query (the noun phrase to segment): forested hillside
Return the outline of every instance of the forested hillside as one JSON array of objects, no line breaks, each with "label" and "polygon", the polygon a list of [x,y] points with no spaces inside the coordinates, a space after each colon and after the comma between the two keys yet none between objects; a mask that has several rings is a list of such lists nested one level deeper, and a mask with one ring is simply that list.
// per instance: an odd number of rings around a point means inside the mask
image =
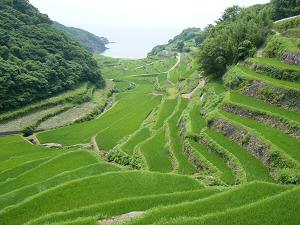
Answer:
[{"label": "forested hillside", "polygon": [[94,83],[99,87],[105,86],[102,78],[97,64],[90,54],[76,42],[67,37],[63,32],[59,31],[52,27],[52,22],[46,15],[40,14],[36,8],[29,4],[28,0],[2,0],[0,4],[0,85],[0,111],[18,107],[34,101],[48,97],[60,92],[77,87],[81,82],[89,80]]},{"label": "forested hillside", "polygon": [[99,37],[87,31],[80,29],[72,27],[67,27],[57,22],[54,22],[53,27],[60,30],[64,31],[67,35],[73,39],[78,42],[90,52],[93,53],[100,53],[104,52],[107,48],[104,46],[109,43],[108,39],[104,37]]}]

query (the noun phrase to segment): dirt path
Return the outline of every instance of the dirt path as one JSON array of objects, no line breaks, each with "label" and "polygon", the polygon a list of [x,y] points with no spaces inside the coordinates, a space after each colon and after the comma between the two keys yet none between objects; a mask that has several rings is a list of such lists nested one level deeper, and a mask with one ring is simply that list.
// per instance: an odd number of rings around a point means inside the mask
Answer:
[{"label": "dirt path", "polygon": [[176,56],[177,60],[177,61],[174,66],[167,71],[166,72],[168,73],[175,69],[180,63],[181,61],[181,53],[177,53],[177,58]]},{"label": "dirt path", "polygon": [[135,218],[142,216],[145,213],[141,211],[135,211],[137,212],[132,212],[118,216],[114,217],[110,219],[99,220],[98,223],[101,225],[113,225],[122,222],[127,222]]},{"label": "dirt path", "polygon": [[192,97],[197,90],[203,88],[205,84],[205,80],[203,78],[199,80],[199,83],[197,87],[191,92],[186,94],[182,94],[182,97],[188,99],[192,98]]}]

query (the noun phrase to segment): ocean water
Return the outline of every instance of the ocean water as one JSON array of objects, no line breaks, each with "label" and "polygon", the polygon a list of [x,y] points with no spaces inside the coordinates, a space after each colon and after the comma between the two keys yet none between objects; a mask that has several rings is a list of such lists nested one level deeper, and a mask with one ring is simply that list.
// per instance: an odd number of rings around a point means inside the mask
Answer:
[{"label": "ocean water", "polygon": [[180,33],[182,29],[157,29],[153,28],[149,29],[141,28],[115,28],[113,29],[109,29],[102,31],[98,31],[97,33],[102,35],[108,38],[111,43],[107,45],[109,49],[104,52],[103,55],[112,57],[117,58],[130,58],[134,59],[141,58],[145,58],[150,51],[157,45],[161,44],[165,44],[176,35]]}]

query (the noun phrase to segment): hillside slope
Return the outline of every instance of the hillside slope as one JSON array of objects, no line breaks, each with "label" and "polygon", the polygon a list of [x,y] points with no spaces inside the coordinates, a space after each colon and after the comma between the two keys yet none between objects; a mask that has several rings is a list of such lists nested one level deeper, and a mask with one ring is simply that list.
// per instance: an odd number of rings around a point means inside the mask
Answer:
[{"label": "hillside slope", "polygon": [[104,52],[107,48],[104,46],[109,43],[108,39],[104,37],[99,37],[87,31],[78,28],[70,27],[65,26],[57,22],[54,22],[53,27],[60,30],[64,31],[67,35],[73,39],[78,42],[90,52],[93,53],[100,53]]},{"label": "hillside slope", "polygon": [[1,76],[0,83],[0,111],[6,110],[30,103],[37,100],[46,98],[60,92],[74,88],[84,81],[88,80],[100,87],[104,87],[104,82],[99,71],[97,64],[88,52],[61,32],[52,27],[52,22],[46,15],[40,14],[36,8],[29,4],[27,0],[11,1],[4,0],[0,4],[0,15],[1,19],[0,28],[0,72]]}]

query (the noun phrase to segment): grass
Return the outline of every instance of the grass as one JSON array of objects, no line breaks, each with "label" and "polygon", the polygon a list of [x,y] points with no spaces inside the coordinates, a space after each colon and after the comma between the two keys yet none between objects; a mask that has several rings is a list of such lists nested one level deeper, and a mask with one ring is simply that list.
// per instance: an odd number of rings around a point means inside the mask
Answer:
[{"label": "grass", "polygon": [[231,102],[239,104],[256,109],[256,110],[265,111],[273,114],[277,114],[290,120],[300,123],[300,114],[296,112],[291,111],[265,103],[265,102],[247,96],[239,93],[237,92],[230,92],[230,100]]},{"label": "grass", "polygon": [[180,174],[191,174],[196,173],[196,169],[189,161],[187,157],[183,153],[183,143],[182,138],[179,133],[179,120],[181,115],[183,111],[187,106],[188,102],[184,99],[181,99],[179,104],[177,110],[170,118],[167,123],[168,124],[170,143],[171,150],[174,155],[176,159],[177,165],[177,172]]},{"label": "grass", "polygon": [[4,209],[4,208],[18,203],[29,197],[33,196],[41,192],[54,187],[70,181],[86,177],[91,176],[99,175],[108,172],[117,171],[121,171],[121,168],[112,164],[104,163],[93,163],[95,164],[90,164],[86,166],[80,167],[80,164],[76,169],[69,171],[65,171],[59,174],[44,181],[27,185],[29,186],[22,187],[16,190],[0,196],[0,210]]},{"label": "grass", "polygon": [[0,173],[0,183],[6,181],[4,180],[10,179],[16,177],[25,172],[28,170],[30,170],[42,163],[50,159],[50,157],[44,157],[46,158],[41,158],[34,160],[26,162],[15,167],[4,171]]},{"label": "grass", "polygon": [[222,83],[222,80],[217,79],[214,79],[210,80],[208,84],[212,86],[213,87],[216,94],[219,95],[225,92],[226,91]]},{"label": "grass", "polygon": [[[278,194],[288,189],[287,187],[283,186],[276,185],[264,183],[251,183],[240,187],[214,195],[210,197],[191,202],[183,203],[175,205],[163,207],[158,208],[148,212],[143,216],[127,224],[133,225],[137,224],[139,225],[148,224],[152,224],[158,222],[161,224],[172,219],[175,220],[181,216],[188,217],[199,217],[213,213],[222,212],[229,209],[246,205],[273,195]],[[219,221],[219,224],[223,224],[223,223]]]},{"label": "grass", "polygon": [[[68,182],[47,191],[41,192],[33,197],[4,211],[0,212],[0,221],[4,224],[8,225],[13,224],[22,224],[36,218],[52,213],[76,209],[101,202],[103,203],[124,198],[136,197],[140,196],[161,194],[193,190],[204,188],[197,181],[191,178],[183,176],[144,172],[133,171],[131,172],[115,172],[76,180],[72,182]],[[62,195],[63,197],[63,201],[61,201]]]},{"label": "grass", "polygon": [[[31,161],[32,154],[36,155],[37,153],[37,158],[43,158],[45,157],[58,155],[65,151],[60,152],[50,149],[49,148],[46,152],[44,148],[43,148],[33,145],[28,142],[23,140],[21,136],[8,136],[6,137],[0,137],[0,160],[2,164],[4,160],[5,161],[8,160],[9,167],[3,167],[6,169],[11,168],[15,166],[19,166],[20,161],[26,162],[24,161]],[[20,160],[20,157],[26,157],[24,156],[29,156],[26,160],[22,159]],[[2,165],[1,163],[0,167],[0,169]],[[16,161],[18,162],[13,162]]]},{"label": "grass", "polygon": [[134,148],[140,143],[144,141],[150,137],[151,135],[150,131],[148,127],[145,127],[139,130],[129,138],[129,140],[123,145],[122,146],[122,150],[131,155],[134,153]]},{"label": "grass", "polygon": [[166,148],[165,147],[165,133],[163,128],[160,128],[152,137],[140,146],[140,151],[143,155],[146,161],[147,166],[150,171],[157,171],[167,173],[165,172],[170,172],[173,170],[171,160]]},{"label": "grass", "polygon": [[[279,59],[271,58],[256,57],[254,58],[253,59],[253,60],[258,62],[270,65],[284,69],[295,70],[300,70],[300,66],[287,64],[280,61]],[[298,50],[299,52],[299,47]]]},{"label": "grass", "polygon": [[263,163],[244,149],[227,138],[221,134],[214,131],[210,129],[207,129],[207,133],[212,139],[231,153],[239,160],[243,167],[246,173],[247,181],[252,181],[256,180],[272,182],[273,181],[269,173],[267,168],[263,165]]},{"label": "grass", "polygon": [[254,72],[243,66],[239,65],[237,66],[243,74],[244,75],[253,79],[257,79],[273,84],[271,85],[276,85],[285,88],[290,89],[294,89],[298,91],[300,90],[300,83],[292,82],[276,79],[274,79],[269,76]]},{"label": "grass", "polygon": [[281,150],[286,153],[294,159],[299,162],[300,162],[300,155],[298,150],[300,149],[300,141],[286,134],[285,134],[274,128],[272,128],[262,123],[257,123],[257,121],[245,118],[235,115],[222,111],[221,114],[230,119],[250,128],[255,131],[262,136],[262,137],[271,142]]},{"label": "grass", "polygon": [[190,140],[190,143],[192,147],[196,150],[207,160],[211,163],[221,172],[220,179],[226,183],[229,184],[233,184],[235,180],[234,176],[231,170],[227,165],[226,162],[219,157],[214,153],[210,151],[203,145],[192,140]]},{"label": "grass", "polygon": [[121,215],[129,212],[138,211],[144,211],[159,206],[163,206],[175,204],[180,203],[184,201],[192,201],[202,199],[213,195],[220,192],[220,190],[215,188],[210,188],[206,189],[193,191],[178,192],[169,194],[163,194],[147,196],[136,197],[132,198],[127,198],[119,200],[106,203],[102,203],[70,211],[59,213],[54,213],[38,219],[25,225],[40,225],[48,223],[59,223],[63,221],[66,221],[81,217],[94,217],[94,221],[98,220],[98,218],[107,218],[113,216]]},{"label": "grass", "polygon": [[54,176],[60,174],[58,173],[64,172],[70,170],[99,161],[96,156],[96,155],[89,153],[85,151],[74,151],[72,152],[68,152],[53,158],[39,165],[39,166],[27,171],[20,176],[2,183],[0,183],[0,194],[4,194],[25,186],[40,182]]},{"label": "grass", "polygon": [[194,134],[200,134],[201,130],[207,126],[205,119],[200,115],[200,105],[198,104],[193,104],[193,106],[190,111],[189,114],[190,121],[191,125],[191,129]]},{"label": "grass", "polygon": [[164,225],[186,225],[202,225],[206,224],[217,225],[219,224],[230,225],[234,224],[239,225],[249,224],[254,225],[283,225],[281,224],[297,225],[300,219],[299,200],[300,188],[295,188],[292,190],[286,191],[262,200],[237,208],[223,212],[213,214],[198,218],[192,218],[188,219],[186,218],[182,220],[178,218],[172,222],[168,223],[164,223]]},{"label": "grass", "polygon": [[160,108],[158,116],[157,115],[157,120],[155,125],[154,128],[157,129],[161,128],[165,122],[165,121],[173,112],[174,111],[177,104],[177,99],[165,99],[165,100],[162,104]]}]

